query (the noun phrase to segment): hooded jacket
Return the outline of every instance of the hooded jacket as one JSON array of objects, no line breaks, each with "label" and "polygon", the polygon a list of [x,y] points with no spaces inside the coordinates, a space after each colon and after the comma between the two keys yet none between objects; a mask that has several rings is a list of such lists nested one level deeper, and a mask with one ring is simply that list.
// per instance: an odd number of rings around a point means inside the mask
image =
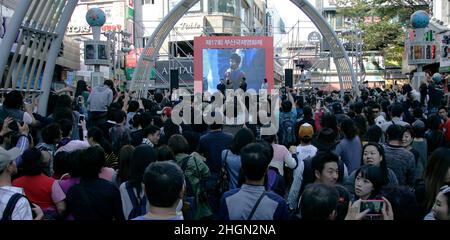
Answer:
[{"label": "hooded jacket", "polygon": [[102,85],[94,88],[89,96],[88,100],[89,106],[89,111],[92,112],[105,112],[108,110],[108,106],[112,103],[113,99],[113,93],[111,89],[107,86],[106,85]]}]

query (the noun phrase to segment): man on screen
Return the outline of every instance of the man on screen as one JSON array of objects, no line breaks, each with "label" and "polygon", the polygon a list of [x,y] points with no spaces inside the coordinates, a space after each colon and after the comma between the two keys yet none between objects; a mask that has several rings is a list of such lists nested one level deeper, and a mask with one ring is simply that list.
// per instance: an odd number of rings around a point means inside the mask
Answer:
[{"label": "man on screen", "polygon": [[217,86],[217,90],[220,91],[224,96],[225,94],[226,86],[223,79],[222,78]]},{"label": "man on screen", "polygon": [[226,79],[230,79],[233,85],[233,89],[235,89],[239,88],[242,78],[246,77],[245,76],[245,74],[241,69],[240,71],[239,66],[241,62],[241,58],[238,54],[234,53],[230,56],[230,68],[225,71],[224,78]]}]

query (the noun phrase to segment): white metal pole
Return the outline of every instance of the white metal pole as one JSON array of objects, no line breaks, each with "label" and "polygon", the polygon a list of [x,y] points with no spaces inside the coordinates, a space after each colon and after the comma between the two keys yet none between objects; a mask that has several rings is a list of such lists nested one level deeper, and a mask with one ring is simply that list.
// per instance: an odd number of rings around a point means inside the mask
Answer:
[{"label": "white metal pole", "polygon": [[75,9],[79,0],[68,0],[56,29],[57,38],[52,42],[48,55],[46,66],[44,71],[42,85],[41,90],[43,90],[43,93],[40,98],[38,111],[40,115],[46,116],[48,102],[53,75],[56,62],[64,36],[66,28]]},{"label": "white metal pole", "polygon": [[7,63],[9,54],[11,49],[13,45],[20,27],[25,16],[33,0],[23,0],[18,2],[19,6],[16,9],[13,15],[11,20],[8,25],[8,28],[0,45],[0,78],[3,76],[4,70]]}]

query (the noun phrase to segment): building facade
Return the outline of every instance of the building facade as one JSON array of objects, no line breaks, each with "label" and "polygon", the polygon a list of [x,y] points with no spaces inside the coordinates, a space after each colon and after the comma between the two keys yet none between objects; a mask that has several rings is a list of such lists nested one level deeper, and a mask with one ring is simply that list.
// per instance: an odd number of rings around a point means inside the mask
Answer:
[{"label": "building facade", "polygon": [[[72,76],[71,72],[80,69],[79,49],[79,45],[74,41],[68,37],[64,37],[60,52],[58,56],[55,68],[55,73],[53,79],[53,88],[56,89],[65,84],[61,84],[65,81],[72,81]],[[0,41],[2,40],[9,26],[9,22],[13,15],[18,1],[16,0],[5,0],[0,3],[1,10],[0,11]],[[19,60],[21,55],[25,52],[25,56],[34,58],[36,56],[32,55],[31,47],[27,51],[21,51],[18,55]],[[19,33],[16,39],[16,43],[12,46],[11,53],[9,57],[11,60],[17,48],[17,42],[19,38]],[[8,65],[7,70],[12,71],[13,81],[17,81],[14,76],[17,76],[17,65],[11,69]],[[38,81],[42,81],[42,76],[40,76]],[[40,89],[41,83],[39,82],[38,87]]]},{"label": "building facade", "polygon": [[[79,2],[71,18],[66,31],[66,36],[78,42],[80,49],[78,56],[82,63],[79,70],[75,72],[75,75],[77,80],[81,79],[89,82],[91,73],[94,67],[85,65],[83,64],[84,60],[84,46],[83,41],[92,39],[92,30],[86,21],[85,17],[88,10],[95,7],[102,9],[105,13],[106,17],[106,21],[101,29],[102,33],[101,40],[110,40],[112,52],[116,55],[110,56],[118,61],[114,68],[102,66],[100,69],[105,79],[125,79],[125,59],[126,54],[120,51],[123,45],[122,43],[124,38],[121,32],[125,31],[131,33],[130,42],[132,46],[135,42],[134,23],[135,0],[84,0]],[[112,32],[112,39],[107,39],[104,33],[108,32]]]},{"label": "building facade", "polygon": [[[170,69],[179,69],[179,82],[180,86],[193,86],[194,76],[193,72],[194,38],[198,36],[252,36],[256,35],[263,36],[267,34],[266,23],[267,19],[266,15],[267,9],[265,1],[261,0],[200,0],[176,24],[165,41],[159,53],[159,57],[156,62],[156,69],[150,77],[156,79],[156,87],[167,87],[170,80]],[[135,22],[136,28],[136,46],[144,47],[146,43],[146,39],[150,37],[164,17],[169,13],[180,0],[140,0],[142,13],[138,10],[137,3],[136,6]],[[153,14],[144,14],[149,12]]]},{"label": "building facade", "polygon": [[[348,54],[359,83],[367,82],[370,87],[377,87],[385,85],[385,64],[384,59],[380,52],[374,51],[364,51],[362,36],[363,32],[357,27],[356,20],[344,15],[339,12],[339,7],[336,0],[315,0],[316,7],[322,14],[340,38]],[[331,89],[339,89],[339,82],[337,70],[330,53],[327,42],[321,41],[320,50],[322,57],[320,67],[315,69],[312,73],[313,81],[320,85],[326,85]],[[371,23],[382,20],[376,16],[366,16],[364,23]],[[328,56],[328,58],[323,56]]]}]

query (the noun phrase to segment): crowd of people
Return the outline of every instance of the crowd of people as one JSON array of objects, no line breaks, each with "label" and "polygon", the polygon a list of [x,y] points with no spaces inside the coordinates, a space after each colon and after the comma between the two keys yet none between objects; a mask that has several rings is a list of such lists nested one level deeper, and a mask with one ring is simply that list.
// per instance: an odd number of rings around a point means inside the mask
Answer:
[{"label": "crowd of people", "polygon": [[363,88],[360,96],[312,89],[306,94],[294,89],[284,88],[280,95],[279,132],[273,135],[260,135],[263,124],[225,125],[218,123],[208,124],[175,124],[172,118],[173,107],[181,102],[167,92],[151,91],[148,98],[138,98],[134,92],[127,93],[119,91],[110,80],[90,89],[85,81],[78,81],[76,89],[72,94],[64,95],[51,94],[47,114],[39,116],[31,104],[24,104],[24,97],[20,91],[12,91],[5,95],[0,111],[0,198],[0,219],[5,220],[209,220],[405,220],[450,220],[450,122],[448,110],[450,98],[443,89],[442,76],[434,75],[416,91],[408,83],[399,89]]}]

